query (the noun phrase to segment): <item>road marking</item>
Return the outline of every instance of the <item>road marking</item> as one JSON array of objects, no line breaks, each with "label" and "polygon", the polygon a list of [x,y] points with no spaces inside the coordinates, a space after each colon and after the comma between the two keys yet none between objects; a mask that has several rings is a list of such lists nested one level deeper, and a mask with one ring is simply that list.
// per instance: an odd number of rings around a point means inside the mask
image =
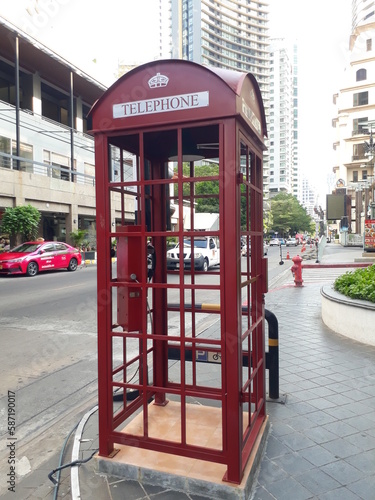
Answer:
[{"label": "road marking", "polygon": [[66,286],[53,289],[51,290],[53,291],[67,290],[66,289],[81,287],[86,285],[84,283],[80,283],[82,284],[72,285]]},{"label": "road marking", "polygon": [[323,268],[313,269],[303,269],[302,274],[302,280],[305,282],[332,282],[336,280],[340,276],[348,272],[355,270],[357,268]]}]

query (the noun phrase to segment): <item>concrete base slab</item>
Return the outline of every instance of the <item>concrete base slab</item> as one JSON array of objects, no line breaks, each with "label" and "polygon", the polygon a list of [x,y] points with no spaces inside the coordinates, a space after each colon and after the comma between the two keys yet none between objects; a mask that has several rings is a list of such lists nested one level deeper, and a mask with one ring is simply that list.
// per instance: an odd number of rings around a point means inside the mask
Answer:
[{"label": "concrete base slab", "polygon": [[[181,491],[190,494],[194,494],[222,500],[245,500],[249,498],[265,447],[269,430],[269,421],[266,417],[246,466],[241,484],[237,485],[222,481],[227,469],[226,465],[143,449],[135,447],[115,444],[115,448],[119,450],[113,458],[96,456],[98,472],[122,478],[136,480],[141,483],[154,485]],[[187,405],[187,414],[193,415],[193,425],[190,436],[198,444],[213,448],[221,449],[221,410],[218,408],[193,405]],[[179,403],[170,401],[166,406],[162,407],[154,405],[149,405],[149,421],[156,420],[160,432],[160,437],[167,431],[170,441],[179,441],[181,408]],[[123,430],[132,434],[143,427],[142,414],[138,414]]]}]

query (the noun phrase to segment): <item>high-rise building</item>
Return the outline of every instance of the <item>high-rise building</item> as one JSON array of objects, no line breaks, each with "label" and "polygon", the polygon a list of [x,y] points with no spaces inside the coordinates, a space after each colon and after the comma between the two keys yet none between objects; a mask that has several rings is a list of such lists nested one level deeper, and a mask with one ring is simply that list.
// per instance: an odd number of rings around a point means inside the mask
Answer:
[{"label": "high-rise building", "polygon": [[298,161],[298,97],[297,50],[296,45],[292,46],[289,42],[282,38],[270,40],[270,97],[268,134],[269,138],[269,192],[271,197],[281,192],[293,194],[301,201]]},{"label": "high-rise building", "polygon": [[167,59],[171,57],[171,21],[170,0],[158,0],[159,2],[158,8],[159,26],[159,59]]},{"label": "high-rise building", "polygon": [[334,102],[336,106],[336,115],[333,120],[336,136],[333,146],[335,151],[335,164],[333,168],[336,175],[336,192],[345,193],[351,201],[351,213],[349,217],[349,232],[363,235],[364,221],[370,214],[370,203],[374,201],[374,171],[375,149],[373,145],[373,137],[375,130],[375,1],[353,0],[352,5],[352,32],[350,36],[348,62],[340,90],[334,96]]},{"label": "high-rise building", "polygon": [[293,81],[292,85],[293,89],[293,103],[292,101],[293,119],[292,128],[293,136],[292,140],[293,144],[292,156],[293,160],[292,177],[292,193],[301,203],[302,199],[301,173],[299,161],[299,117],[298,106],[299,102],[298,89],[298,49],[297,44],[293,44]]},{"label": "high-rise building", "polygon": [[[231,69],[246,73],[252,73],[257,80],[261,91],[267,118],[269,106],[269,59],[268,36],[268,18],[269,6],[267,1],[261,0],[254,1],[246,0],[171,0],[172,58],[184,59],[210,66]],[[263,172],[264,197],[268,197],[268,152],[264,155]]]},{"label": "high-rise building", "polygon": [[244,72],[250,72],[256,77],[261,89],[265,89],[268,83],[269,70],[268,65],[268,2],[261,0],[254,2],[246,0],[177,0],[171,2],[172,24],[172,57],[184,59],[212,66],[238,70]]},{"label": "high-rise building", "polygon": [[300,202],[310,216],[313,218],[315,217],[314,213],[314,209],[318,206],[319,202],[315,187],[311,183],[311,182],[307,177],[303,177],[301,181],[302,186],[301,193],[302,198]]}]

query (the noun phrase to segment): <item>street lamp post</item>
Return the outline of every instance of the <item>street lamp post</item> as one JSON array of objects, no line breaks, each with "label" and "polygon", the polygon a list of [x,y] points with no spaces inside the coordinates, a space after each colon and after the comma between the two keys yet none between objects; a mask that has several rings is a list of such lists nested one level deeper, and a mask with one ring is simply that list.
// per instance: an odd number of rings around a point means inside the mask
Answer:
[{"label": "street lamp post", "polygon": [[[369,158],[369,160],[366,165],[361,165],[362,168],[368,165],[372,168],[372,174],[366,176],[365,197],[365,219],[369,214],[371,219],[375,219],[375,205],[374,172],[375,144],[373,134],[373,126],[375,125],[375,121],[368,122],[369,132],[369,141],[364,141],[364,150],[365,156]],[[369,187],[367,182],[370,179]]]}]

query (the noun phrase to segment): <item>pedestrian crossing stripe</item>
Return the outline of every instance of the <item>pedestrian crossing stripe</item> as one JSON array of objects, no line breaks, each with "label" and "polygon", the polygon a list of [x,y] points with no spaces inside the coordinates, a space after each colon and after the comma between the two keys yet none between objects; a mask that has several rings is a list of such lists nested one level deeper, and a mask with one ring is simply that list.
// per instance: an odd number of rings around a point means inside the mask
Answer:
[{"label": "pedestrian crossing stripe", "polygon": [[305,282],[335,281],[339,277],[348,272],[355,270],[357,268],[318,268],[314,269],[311,268],[307,269],[302,269],[302,280]]}]

